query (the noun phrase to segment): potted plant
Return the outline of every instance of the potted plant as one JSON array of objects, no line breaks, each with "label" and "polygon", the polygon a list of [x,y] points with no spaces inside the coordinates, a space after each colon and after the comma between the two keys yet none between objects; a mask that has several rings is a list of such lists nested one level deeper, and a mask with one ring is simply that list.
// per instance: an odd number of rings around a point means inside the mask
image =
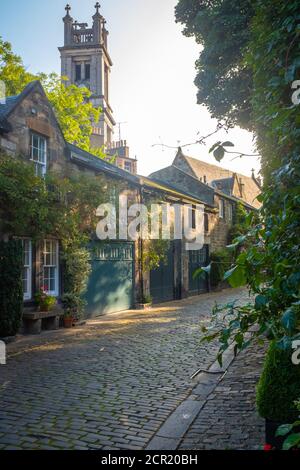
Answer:
[{"label": "potted plant", "polygon": [[285,348],[274,340],[270,344],[265,361],[263,371],[257,387],[257,405],[258,411],[261,417],[265,418],[266,432],[266,444],[270,446],[274,449],[281,449],[284,440],[286,436],[278,435],[277,430],[280,426],[286,423],[291,423],[297,420],[299,412],[295,403],[300,396],[300,365],[294,365],[291,360],[293,351],[290,346]]},{"label": "potted plant", "polygon": [[149,310],[152,306],[152,298],[151,296],[146,294],[146,295],[141,296],[141,297],[137,303],[136,304],[136,309],[141,310]]},{"label": "potted plant", "polygon": [[47,294],[47,289],[48,288],[44,287],[39,290],[39,292],[35,294],[35,301],[37,305],[40,312],[50,312],[56,303],[56,298],[53,296]]},{"label": "potted plant", "polygon": [[81,316],[83,307],[84,307],[84,302],[81,297],[76,294],[72,293],[65,293],[61,299],[64,311],[64,328],[72,328],[74,322],[78,321]]}]

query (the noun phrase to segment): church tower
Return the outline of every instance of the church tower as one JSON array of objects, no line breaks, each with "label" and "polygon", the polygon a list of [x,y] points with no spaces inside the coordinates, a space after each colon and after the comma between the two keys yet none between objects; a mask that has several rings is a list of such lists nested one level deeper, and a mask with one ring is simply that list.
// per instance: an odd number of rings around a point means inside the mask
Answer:
[{"label": "church tower", "polygon": [[112,109],[110,105],[109,86],[110,71],[113,64],[108,51],[108,32],[105,19],[100,13],[100,5],[98,1],[95,6],[96,11],[93,17],[93,24],[90,29],[86,23],[79,23],[72,18],[70,14],[71,6],[68,4],[65,9],[67,13],[63,19],[64,25],[64,46],[59,48],[61,56],[61,74],[69,79],[69,84],[75,84],[87,87],[92,93],[90,100],[95,107],[99,107],[103,110],[99,122],[93,124],[93,133],[91,137],[91,145],[94,147],[102,147],[111,148],[112,144],[115,122]]},{"label": "church tower", "polygon": [[110,94],[109,85],[111,68],[113,64],[108,51],[108,31],[106,28],[106,21],[100,12],[100,5],[98,1],[95,6],[96,11],[93,17],[93,23],[91,28],[85,23],[81,23],[74,21],[70,14],[71,8],[69,4],[66,5],[66,14],[63,19],[64,25],[64,46],[59,48],[61,56],[61,75],[68,78],[68,84],[74,84],[87,87],[92,93],[90,100],[94,107],[98,108],[101,107],[102,111],[99,122],[93,124],[93,132],[91,138],[91,146],[97,148],[104,146],[109,160],[113,157],[116,165],[121,168],[134,174],[137,174],[137,159],[130,157],[130,151],[126,141],[119,138],[119,142],[113,142],[114,127],[116,123],[113,117],[113,113],[110,103]]}]

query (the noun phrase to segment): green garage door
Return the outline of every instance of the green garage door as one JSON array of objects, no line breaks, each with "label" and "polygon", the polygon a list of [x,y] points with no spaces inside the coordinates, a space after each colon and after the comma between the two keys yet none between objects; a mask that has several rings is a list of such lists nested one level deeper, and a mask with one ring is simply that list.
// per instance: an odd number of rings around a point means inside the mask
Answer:
[{"label": "green garage door", "polygon": [[202,275],[196,277],[198,278],[193,279],[193,275],[196,270],[200,267],[207,266],[209,258],[209,245],[205,245],[201,250],[191,250],[189,253],[189,295],[197,295],[208,291],[208,282],[206,273]]},{"label": "green garage door", "polygon": [[162,262],[159,267],[155,269],[150,272],[150,292],[153,302],[156,303],[168,301],[173,300],[175,297],[174,272],[174,245],[172,242],[167,254],[167,259],[165,263]]},{"label": "green garage door", "polygon": [[133,243],[111,243],[95,242],[92,247],[91,251],[92,257],[92,270],[89,281],[86,295],[87,305],[86,311],[88,318],[106,313],[113,313],[131,308],[133,304],[134,255],[134,247]]}]

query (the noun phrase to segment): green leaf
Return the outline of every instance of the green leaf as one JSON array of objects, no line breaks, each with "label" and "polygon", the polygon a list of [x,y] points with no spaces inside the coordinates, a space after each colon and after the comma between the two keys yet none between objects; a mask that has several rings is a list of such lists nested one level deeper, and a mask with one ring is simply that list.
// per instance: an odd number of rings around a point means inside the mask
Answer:
[{"label": "green leaf", "polygon": [[276,433],[276,437],[280,436],[284,436],[290,432],[293,428],[293,424],[285,424],[278,427]]},{"label": "green leaf", "polygon": [[296,434],[292,434],[289,436],[287,438],[284,442],[283,446],[283,450],[289,450],[292,448],[297,446],[300,442],[300,433],[294,433]]},{"label": "green leaf", "polygon": [[225,142],[221,144],[223,145],[221,146],[226,147],[234,147],[234,144],[232,142],[228,141]]},{"label": "green leaf", "polygon": [[192,277],[195,279],[198,277],[203,276],[206,274],[210,274],[211,270],[211,264],[206,267],[200,267],[195,270]]},{"label": "green leaf", "polygon": [[216,142],[209,150],[209,153],[212,153],[215,149],[221,145],[221,141]]},{"label": "green leaf", "polygon": [[227,271],[224,275],[223,280],[228,280],[230,284],[233,288],[244,286],[246,283],[246,276],[244,267],[242,265],[238,265]]},{"label": "green leaf", "polygon": [[292,333],[296,326],[297,322],[295,312],[293,308],[291,307],[286,310],[282,316],[281,321],[282,324],[286,331],[290,334]]},{"label": "green leaf", "polygon": [[216,160],[219,162],[224,158],[225,152],[224,148],[221,146],[220,146],[214,150],[213,154]]},{"label": "green leaf", "polygon": [[265,307],[267,305],[268,301],[267,297],[263,295],[258,295],[255,299],[255,309],[259,310],[261,307]]}]

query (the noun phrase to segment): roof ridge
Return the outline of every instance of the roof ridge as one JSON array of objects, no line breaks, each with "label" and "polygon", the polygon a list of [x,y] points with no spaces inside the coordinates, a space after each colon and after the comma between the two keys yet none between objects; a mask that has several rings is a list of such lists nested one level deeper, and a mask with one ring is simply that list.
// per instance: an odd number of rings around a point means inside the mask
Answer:
[{"label": "roof ridge", "polygon": [[238,176],[248,178],[252,180],[252,177],[244,174],[243,173],[239,173],[236,171],[231,170],[220,166],[220,167],[214,164],[206,162],[197,158],[186,155],[182,153],[182,155],[185,159],[195,161],[196,163],[200,163],[208,166],[212,168],[215,168],[220,171],[220,170],[226,172],[224,171],[231,173],[231,177],[235,176],[233,175],[235,174]]}]

